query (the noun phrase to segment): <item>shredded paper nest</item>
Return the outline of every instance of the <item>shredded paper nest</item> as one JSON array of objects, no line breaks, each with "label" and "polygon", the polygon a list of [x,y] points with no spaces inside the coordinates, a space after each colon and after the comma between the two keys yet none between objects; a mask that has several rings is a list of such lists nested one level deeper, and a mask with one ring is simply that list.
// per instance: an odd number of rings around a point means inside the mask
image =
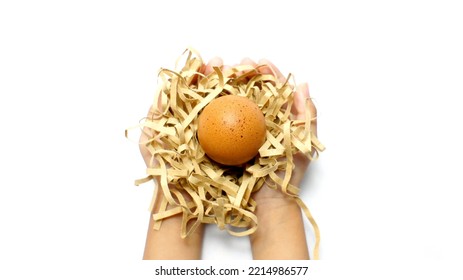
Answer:
[{"label": "shredded paper nest", "polygon": [[[319,233],[318,228],[307,207],[298,196],[299,191],[298,187],[291,185],[290,180],[294,166],[293,155],[299,151],[311,159],[318,157],[318,152],[324,150],[311,127],[312,117],[306,104],[306,120],[291,120],[291,114],[294,92],[294,83],[290,83],[290,74],[284,83],[279,81],[276,75],[259,73],[258,67],[242,65],[229,69],[224,73],[219,67],[213,67],[214,71],[206,76],[202,72],[204,65],[199,53],[188,49],[177,63],[176,71],[161,69],[159,73],[160,83],[153,104],[154,114],[143,120],[140,125],[148,140],[139,144],[144,145],[151,155],[151,162],[146,171],[148,176],[135,182],[136,186],[156,178],[164,194],[159,211],[153,214],[154,228],[159,230],[163,219],[176,215],[183,215],[181,234],[183,238],[189,235],[202,223],[212,223],[236,236],[244,236],[254,233],[258,226],[258,219],[254,213],[258,206],[251,195],[263,187],[269,187],[282,192],[295,199],[307,216],[314,230],[315,237],[314,258],[318,258]],[[267,129],[266,141],[255,158],[242,167],[236,167],[220,165],[209,159],[197,140],[198,116],[213,99],[224,95],[233,95],[244,96],[255,102],[265,115]],[[154,206],[154,197],[151,210]]]}]

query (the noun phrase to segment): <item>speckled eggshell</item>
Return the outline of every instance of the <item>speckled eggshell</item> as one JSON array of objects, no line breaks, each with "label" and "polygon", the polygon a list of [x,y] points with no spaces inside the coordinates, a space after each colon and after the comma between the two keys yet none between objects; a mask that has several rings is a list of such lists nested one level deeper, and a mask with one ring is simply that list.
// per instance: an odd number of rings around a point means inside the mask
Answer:
[{"label": "speckled eggshell", "polygon": [[264,144],[266,137],[266,125],[263,113],[253,101],[246,97],[231,95],[227,95],[215,99],[208,104],[203,110],[199,117],[198,130],[198,139],[202,148],[209,157],[215,161],[222,164],[235,166],[240,165],[250,160],[256,156],[260,147]]}]

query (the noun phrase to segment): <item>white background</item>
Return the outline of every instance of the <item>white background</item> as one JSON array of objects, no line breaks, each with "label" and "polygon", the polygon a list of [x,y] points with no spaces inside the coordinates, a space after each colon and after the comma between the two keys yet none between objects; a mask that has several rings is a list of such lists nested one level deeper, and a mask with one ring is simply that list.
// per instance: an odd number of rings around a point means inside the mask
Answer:
[{"label": "white background", "polygon": [[[133,186],[133,180],[144,175],[144,165],[135,143],[124,138],[124,129],[137,123],[151,104],[156,86],[156,72],[161,67],[170,67],[187,46],[198,49],[205,60],[220,55],[228,65],[236,63],[245,56],[271,59],[284,73],[293,72],[298,82],[308,81],[319,112],[319,137],[328,149],[309,169],[302,195],[319,224],[322,233],[321,258],[326,261],[316,279],[322,279],[323,275],[340,276],[383,275],[458,276],[463,274],[454,264],[463,261],[462,194],[462,123],[463,67],[462,8],[454,1],[271,1],[151,1],[2,1],[0,5],[0,249],[3,279],[65,278],[118,276],[131,279],[136,273],[150,275],[150,267],[140,266],[148,219],[148,211],[153,185]],[[251,260],[250,249],[247,238],[234,238],[209,226],[205,237],[204,258],[211,260]],[[314,241],[308,229],[309,243]]]}]

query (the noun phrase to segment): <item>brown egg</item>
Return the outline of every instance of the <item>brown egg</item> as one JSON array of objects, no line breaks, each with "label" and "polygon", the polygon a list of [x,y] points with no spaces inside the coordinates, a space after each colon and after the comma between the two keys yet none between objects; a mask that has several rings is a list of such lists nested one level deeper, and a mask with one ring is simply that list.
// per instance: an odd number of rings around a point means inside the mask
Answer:
[{"label": "brown egg", "polygon": [[239,165],[248,161],[256,156],[259,149],[265,141],[266,135],[266,125],[264,116],[262,112],[256,104],[248,98],[234,95],[227,95],[215,99],[206,106],[199,117],[198,138],[201,146],[210,158],[219,163],[227,165]]}]

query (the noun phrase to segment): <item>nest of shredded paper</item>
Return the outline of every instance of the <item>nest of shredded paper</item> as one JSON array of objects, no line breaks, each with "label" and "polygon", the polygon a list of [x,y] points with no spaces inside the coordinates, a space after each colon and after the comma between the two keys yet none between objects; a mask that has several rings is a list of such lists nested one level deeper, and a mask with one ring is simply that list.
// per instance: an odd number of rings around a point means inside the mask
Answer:
[{"label": "nest of shredded paper", "polygon": [[[216,223],[220,229],[226,229],[231,235],[242,236],[251,234],[257,229],[258,221],[254,213],[257,206],[251,195],[264,185],[281,191],[296,200],[308,217],[318,236],[318,229],[306,206],[298,197],[299,189],[289,183],[294,165],[292,156],[299,151],[311,159],[318,157],[318,152],[324,149],[311,128],[312,117],[307,109],[305,120],[291,120],[291,113],[294,91],[294,83],[290,83],[291,74],[283,83],[275,75],[259,73],[256,67],[242,65],[223,72],[217,67],[207,76],[202,73],[203,62],[200,56],[189,48],[182,57],[184,63],[177,62],[177,70],[160,69],[159,76],[161,82],[154,100],[155,115],[149,119],[144,119],[140,126],[149,131],[149,140],[143,143],[152,156],[151,165],[147,169],[147,177],[136,182],[137,185],[157,177],[164,196],[159,211],[152,216],[155,221],[154,228],[159,228],[163,219],[176,215],[183,215],[182,237],[188,236],[202,223]],[[206,156],[197,139],[198,117],[204,107],[214,99],[224,95],[234,95],[245,96],[257,104],[265,116],[267,129],[266,141],[255,158],[241,168],[221,165],[211,160]],[[276,173],[285,174],[281,179]]]}]

